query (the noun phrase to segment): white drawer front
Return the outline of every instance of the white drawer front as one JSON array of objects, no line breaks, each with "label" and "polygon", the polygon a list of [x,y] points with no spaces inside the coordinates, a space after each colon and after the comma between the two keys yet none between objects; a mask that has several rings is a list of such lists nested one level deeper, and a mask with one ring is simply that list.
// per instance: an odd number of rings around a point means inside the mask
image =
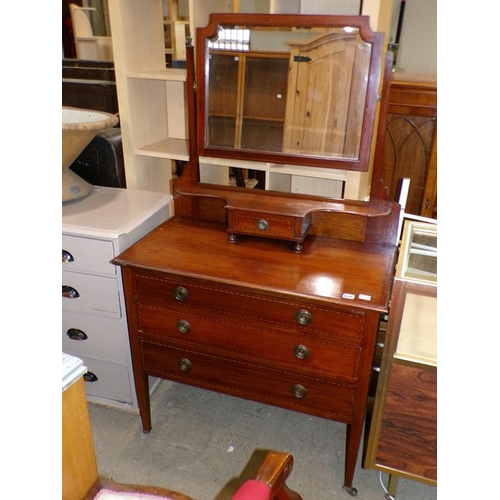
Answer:
[{"label": "white drawer front", "polygon": [[133,404],[131,381],[131,375],[126,365],[117,364],[98,360],[91,357],[84,356],[71,352],[69,354],[75,355],[82,359],[88,371],[93,373],[97,377],[97,381],[84,383],[87,395],[124,403]]},{"label": "white drawer front", "polygon": [[121,318],[121,312],[118,288],[118,280],[114,278],[101,277],[70,272],[63,272],[62,276],[63,294],[64,292],[64,287],[69,287],[77,293],[78,297],[74,298],[62,297],[62,307],[64,311],[87,313],[112,317],[117,318]]},{"label": "white drawer front", "polygon": [[117,273],[116,267],[109,262],[114,258],[114,250],[112,241],[108,241],[74,236],[62,235],[62,242],[63,260],[62,262],[63,270],[79,271],[103,274],[114,275]]},{"label": "white drawer front", "polygon": [[[124,363],[128,361],[128,339],[127,328],[125,320],[106,318],[68,312],[64,312],[62,319],[62,349],[64,352],[71,351],[83,355],[88,355],[100,358],[103,358]],[[77,340],[82,337],[85,340]],[[73,337],[68,336],[68,332]]]}]

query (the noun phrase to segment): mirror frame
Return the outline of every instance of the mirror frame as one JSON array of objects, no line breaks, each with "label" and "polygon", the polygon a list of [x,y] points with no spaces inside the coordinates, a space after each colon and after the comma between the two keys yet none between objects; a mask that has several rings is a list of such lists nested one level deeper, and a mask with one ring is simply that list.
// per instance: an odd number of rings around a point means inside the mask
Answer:
[{"label": "mirror frame", "polygon": [[[384,34],[370,30],[369,16],[333,16],[270,14],[217,14],[210,14],[209,22],[206,27],[197,29],[196,48],[196,65],[197,71],[196,94],[197,128],[197,155],[202,156],[284,164],[289,164],[367,172],[370,166],[370,160],[372,151],[377,103],[379,99],[379,87],[383,77],[383,52]],[[358,28],[362,40],[372,45],[369,68],[363,123],[358,157],[354,159],[289,153],[220,147],[207,145],[206,137],[207,105],[209,79],[208,74],[208,40],[214,38],[220,26],[239,26],[247,28],[258,27],[300,27],[341,28],[348,26]]]}]

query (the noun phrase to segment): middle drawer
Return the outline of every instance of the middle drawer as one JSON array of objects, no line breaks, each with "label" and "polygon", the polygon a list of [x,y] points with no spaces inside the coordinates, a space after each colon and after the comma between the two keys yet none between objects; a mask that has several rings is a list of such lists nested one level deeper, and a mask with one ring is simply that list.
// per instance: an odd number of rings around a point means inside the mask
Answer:
[{"label": "middle drawer", "polygon": [[167,344],[171,338],[178,342],[200,345],[246,357],[250,356],[260,362],[264,360],[271,361],[273,366],[279,365],[285,368],[293,367],[331,376],[342,376],[354,381],[357,377],[360,349],[358,345],[348,345],[334,342],[334,337],[328,342],[308,332],[297,333],[278,328],[270,328],[267,324],[256,321],[239,321],[235,318],[222,316],[216,312],[207,310],[201,312],[187,307],[163,307],[147,305],[138,303],[137,308],[138,325],[142,337],[161,336]]},{"label": "middle drawer", "polygon": [[75,352],[81,355],[89,355],[102,359],[106,359],[124,363],[128,361],[128,344],[129,346],[127,325],[125,319],[116,319],[100,317],[84,314],[65,312],[62,317],[62,350]]}]

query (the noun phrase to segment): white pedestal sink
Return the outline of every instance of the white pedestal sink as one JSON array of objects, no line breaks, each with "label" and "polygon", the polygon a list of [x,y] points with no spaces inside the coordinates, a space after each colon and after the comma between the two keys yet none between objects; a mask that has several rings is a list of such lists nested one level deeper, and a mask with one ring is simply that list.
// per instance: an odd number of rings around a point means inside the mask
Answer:
[{"label": "white pedestal sink", "polygon": [[104,112],[85,109],[73,108],[62,106],[62,202],[80,199],[88,195],[92,190],[93,186],[69,169],[70,166],[100,130],[115,126],[118,122],[117,116]]}]

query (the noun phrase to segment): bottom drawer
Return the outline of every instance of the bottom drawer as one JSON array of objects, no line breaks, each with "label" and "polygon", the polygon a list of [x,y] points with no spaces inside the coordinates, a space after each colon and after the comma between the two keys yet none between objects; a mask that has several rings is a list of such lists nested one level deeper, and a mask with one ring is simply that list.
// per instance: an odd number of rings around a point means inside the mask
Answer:
[{"label": "bottom drawer", "polygon": [[142,341],[143,367],[148,374],[253,400],[301,412],[349,423],[352,419],[355,389],[352,385],[317,379],[299,374],[290,373],[198,352]]},{"label": "bottom drawer", "polygon": [[93,382],[85,382],[85,387],[87,396],[101,398],[120,403],[133,404],[131,384],[131,375],[126,365],[117,364],[106,361],[106,362],[90,357],[75,353],[69,353],[77,356],[82,359],[89,372],[91,372],[97,377],[97,381]]}]

